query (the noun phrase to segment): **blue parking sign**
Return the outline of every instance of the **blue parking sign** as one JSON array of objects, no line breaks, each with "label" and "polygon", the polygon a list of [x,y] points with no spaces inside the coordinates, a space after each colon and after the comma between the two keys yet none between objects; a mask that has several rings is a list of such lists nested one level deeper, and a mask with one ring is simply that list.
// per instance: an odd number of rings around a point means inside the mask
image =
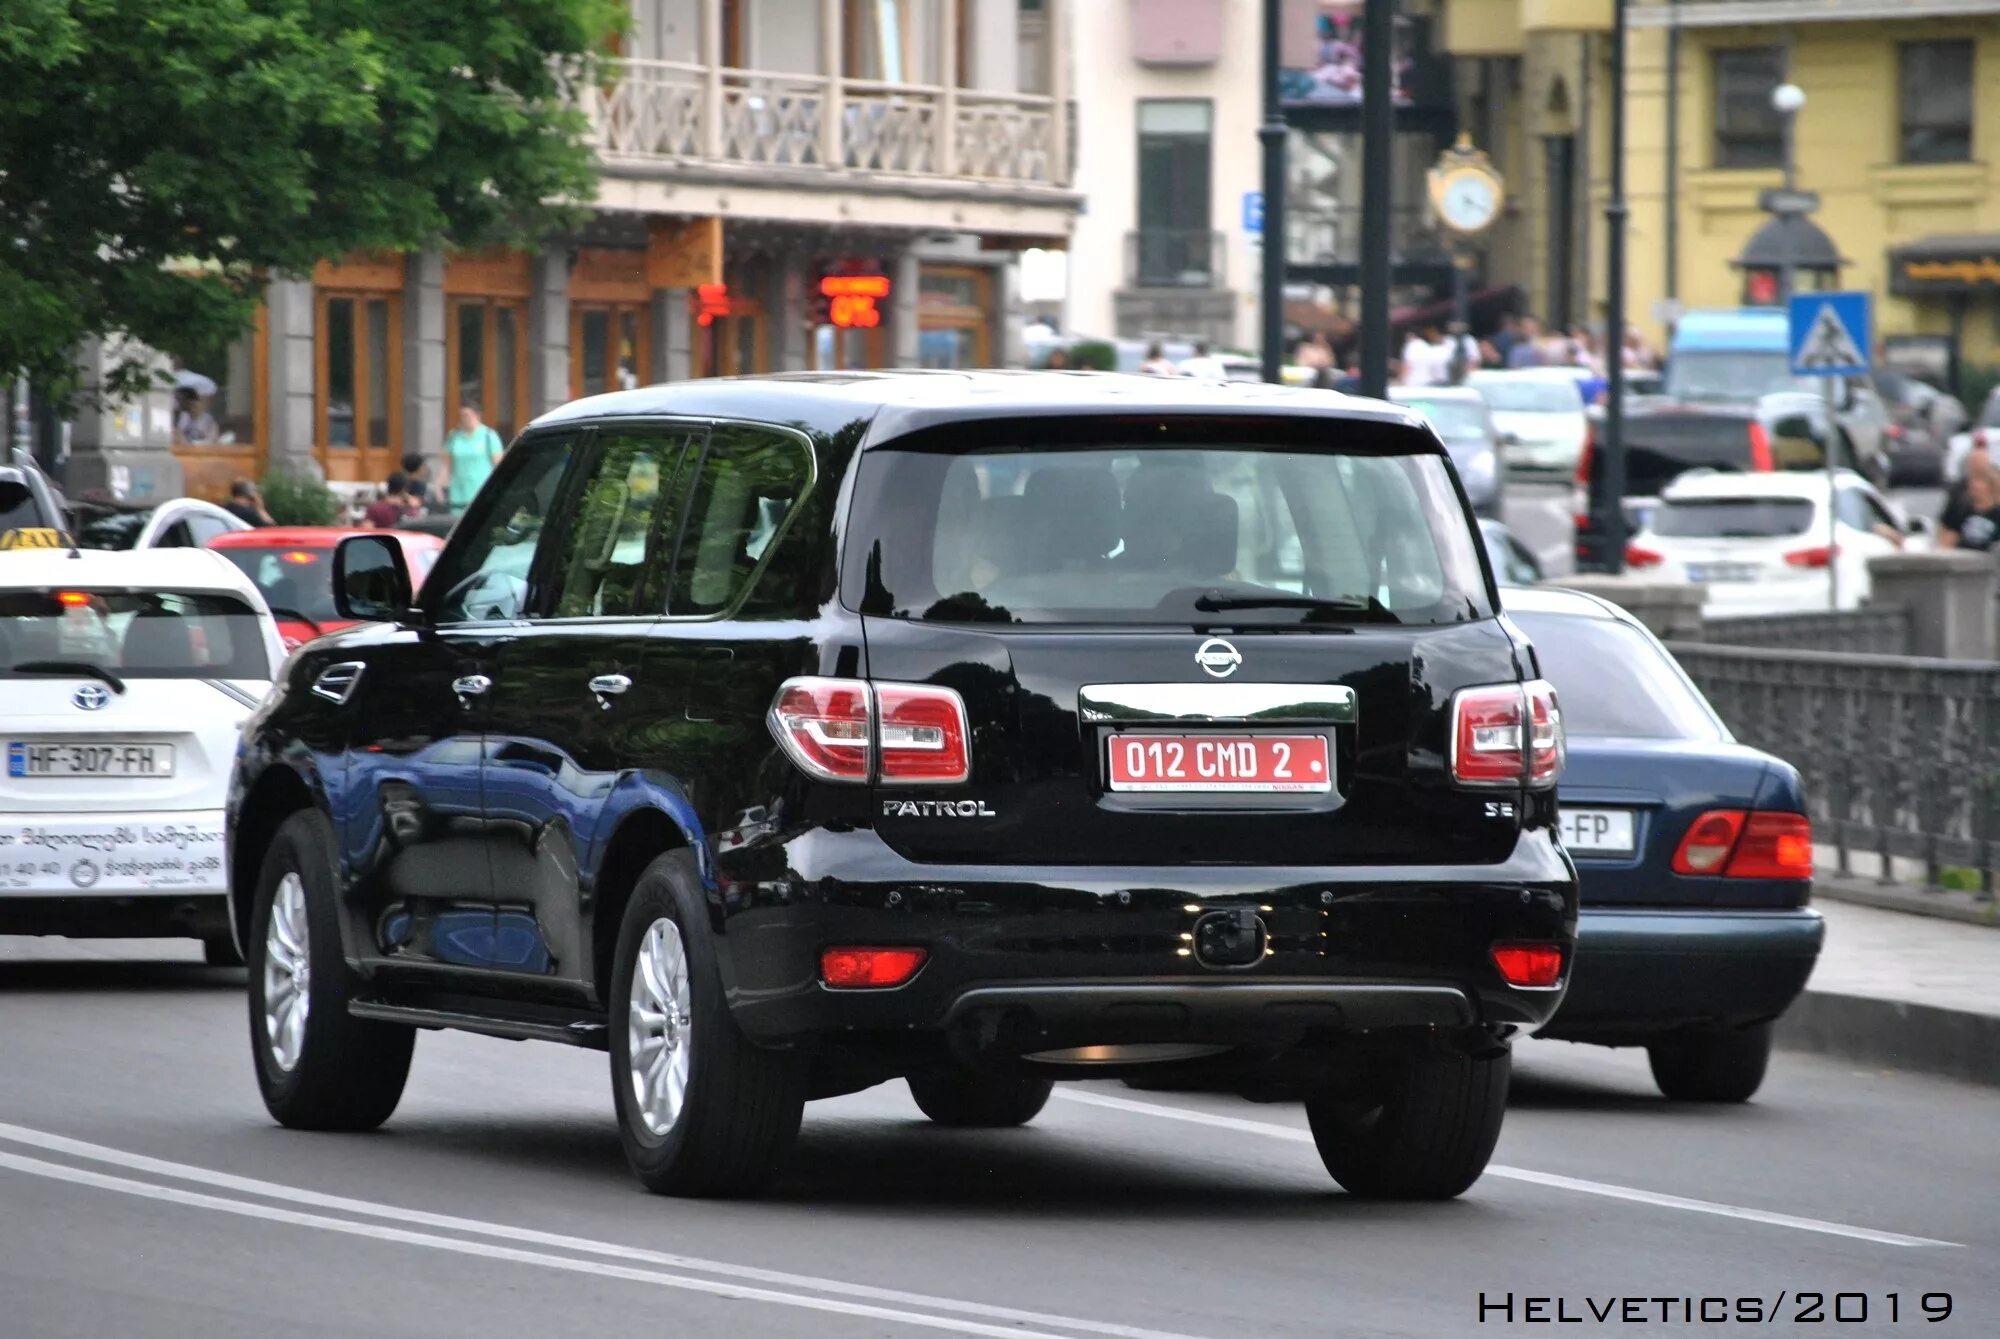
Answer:
[{"label": "blue parking sign", "polygon": [[1245,233],[1260,236],[1264,229],[1264,197],[1261,189],[1242,192],[1242,228]]},{"label": "blue parking sign", "polygon": [[1865,292],[1819,292],[1791,295],[1788,306],[1790,369],[1793,375],[1839,377],[1866,375],[1871,369],[1871,295]]}]

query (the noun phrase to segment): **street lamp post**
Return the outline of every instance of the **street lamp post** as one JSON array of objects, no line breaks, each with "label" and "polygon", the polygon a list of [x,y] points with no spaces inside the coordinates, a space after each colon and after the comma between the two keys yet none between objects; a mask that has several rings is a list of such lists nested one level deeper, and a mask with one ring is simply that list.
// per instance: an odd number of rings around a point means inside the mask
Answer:
[{"label": "street lamp post", "polygon": [[1627,531],[1623,503],[1627,474],[1623,435],[1623,417],[1625,380],[1623,364],[1626,317],[1625,247],[1628,207],[1625,195],[1625,101],[1627,29],[1626,0],[1614,0],[1610,82],[1610,192],[1605,206],[1607,267],[1605,360],[1606,392],[1602,470],[1605,500],[1602,515],[1605,565],[1613,575],[1624,571]]},{"label": "street lamp post", "polygon": [[[1787,197],[1796,193],[1795,123],[1797,114],[1805,104],[1806,94],[1797,85],[1787,82],[1774,89],[1771,96],[1771,105],[1781,118],[1783,187]],[[1795,277],[1793,262],[1788,258],[1781,266],[1779,277],[1779,304],[1784,305],[1793,293]]]},{"label": "street lamp post", "polygon": [[1283,304],[1287,248],[1286,154],[1289,134],[1280,94],[1282,0],[1265,0],[1264,15],[1263,121],[1259,131],[1262,153],[1263,187],[1263,216],[1261,238],[1262,291],[1261,370],[1264,381],[1277,384],[1282,378],[1284,325]]}]

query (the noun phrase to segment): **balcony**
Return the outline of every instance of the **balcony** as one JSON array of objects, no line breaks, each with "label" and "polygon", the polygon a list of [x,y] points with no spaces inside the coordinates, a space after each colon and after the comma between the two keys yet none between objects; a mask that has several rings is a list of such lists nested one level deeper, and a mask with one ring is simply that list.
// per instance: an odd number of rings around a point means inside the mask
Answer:
[{"label": "balcony", "polygon": [[1131,288],[1226,288],[1225,268],[1226,248],[1223,233],[1208,230],[1142,229],[1126,233],[1126,287]]},{"label": "balcony", "polygon": [[609,174],[707,167],[766,183],[824,186],[864,182],[919,188],[946,185],[1067,198],[1070,133],[1066,108],[1047,96],[740,69],[668,61],[626,59],[607,62],[607,82],[590,90],[585,100],[597,149]]}]

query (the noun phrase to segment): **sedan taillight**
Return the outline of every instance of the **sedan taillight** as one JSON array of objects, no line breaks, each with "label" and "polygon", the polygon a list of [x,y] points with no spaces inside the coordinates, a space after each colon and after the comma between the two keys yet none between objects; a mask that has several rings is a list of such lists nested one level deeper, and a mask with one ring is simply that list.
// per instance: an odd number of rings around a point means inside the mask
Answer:
[{"label": "sedan taillight", "polygon": [[803,676],[783,683],[768,715],[772,732],[793,762],[815,779],[845,783],[952,784],[966,781],[970,774],[970,733],[962,698],[953,690],[934,686]]},{"label": "sedan taillight", "polygon": [[1803,814],[1771,811],[1713,810],[1701,814],[1690,826],[1677,849],[1671,867],[1677,874],[1739,878],[1806,880],[1812,878],[1813,862],[1810,819]]},{"label": "sedan taillight", "polygon": [[1528,683],[1478,686],[1459,690],[1452,699],[1451,775],[1459,784],[1481,786],[1552,786],[1560,773],[1564,752],[1564,738],[1559,707],[1553,687],[1545,679]]}]

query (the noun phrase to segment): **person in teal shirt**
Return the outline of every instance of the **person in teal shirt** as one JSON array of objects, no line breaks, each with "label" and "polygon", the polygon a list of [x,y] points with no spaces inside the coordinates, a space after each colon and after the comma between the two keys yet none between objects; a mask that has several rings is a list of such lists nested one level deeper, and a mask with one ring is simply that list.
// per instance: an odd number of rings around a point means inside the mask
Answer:
[{"label": "person in teal shirt", "polygon": [[497,433],[483,422],[479,410],[475,405],[468,404],[461,407],[458,427],[447,435],[444,445],[444,476],[441,480],[451,511],[462,513],[488,478],[503,452],[504,445]]}]

